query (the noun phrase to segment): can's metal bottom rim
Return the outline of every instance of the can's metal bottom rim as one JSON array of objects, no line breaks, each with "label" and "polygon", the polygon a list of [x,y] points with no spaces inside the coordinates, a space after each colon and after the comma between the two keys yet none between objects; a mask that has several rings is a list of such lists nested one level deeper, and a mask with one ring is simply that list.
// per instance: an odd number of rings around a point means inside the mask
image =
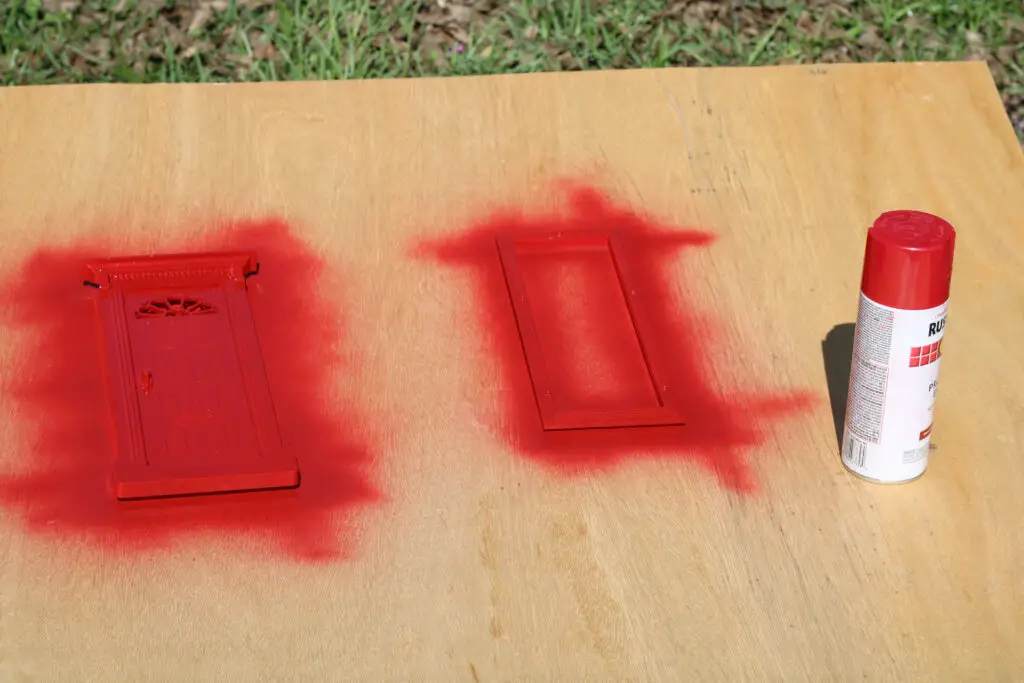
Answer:
[{"label": "can's metal bottom rim", "polygon": [[855,477],[864,481],[876,484],[887,485],[897,485],[910,483],[922,478],[928,469],[923,470],[918,474],[910,478],[890,481],[877,479],[862,474],[855,471],[844,462],[843,465],[846,470]]}]

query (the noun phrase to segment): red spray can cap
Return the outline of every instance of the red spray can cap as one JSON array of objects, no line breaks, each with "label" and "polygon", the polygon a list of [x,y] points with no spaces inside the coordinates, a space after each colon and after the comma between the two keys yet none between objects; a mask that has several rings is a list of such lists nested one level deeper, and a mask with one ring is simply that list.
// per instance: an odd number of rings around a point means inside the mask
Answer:
[{"label": "red spray can cap", "polygon": [[901,210],[882,213],[868,231],[861,285],[861,291],[870,300],[887,307],[908,310],[919,310],[933,308],[943,304],[949,297],[955,238],[955,229],[947,221],[925,212]]}]

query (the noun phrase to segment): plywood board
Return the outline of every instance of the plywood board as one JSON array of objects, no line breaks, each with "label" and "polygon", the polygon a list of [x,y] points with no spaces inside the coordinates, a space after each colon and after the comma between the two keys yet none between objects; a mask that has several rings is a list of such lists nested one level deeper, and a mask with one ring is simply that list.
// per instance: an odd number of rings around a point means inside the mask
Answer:
[{"label": "plywood board", "polygon": [[[0,90],[0,223],[5,277],[0,360],[0,679],[14,681],[341,681],[1013,680],[1024,672],[1024,402],[1024,366],[1015,346],[1024,333],[1024,240],[1019,211],[1024,161],[984,64],[909,64],[626,72],[332,83],[47,87]],[[78,269],[84,258],[221,247],[254,250],[262,268],[248,286],[284,444],[298,458],[303,479],[298,491],[123,508],[105,488],[111,438],[91,328],[93,311]],[[502,233],[582,226],[621,228],[636,236],[648,311],[672,354],[671,380],[683,384],[684,424],[633,432],[542,431],[493,238]],[[898,207],[933,211],[959,230],[930,468],[923,479],[903,487],[872,486],[847,474],[840,463],[829,389],[839,394],[842,358],[855,316],[865,230],[878,213]],[[620,356],[586,330],[602,321],[602,289],[581,264],[570,264],[541,289],[560,301],[566,361],[599,392],[615,379]]]}]

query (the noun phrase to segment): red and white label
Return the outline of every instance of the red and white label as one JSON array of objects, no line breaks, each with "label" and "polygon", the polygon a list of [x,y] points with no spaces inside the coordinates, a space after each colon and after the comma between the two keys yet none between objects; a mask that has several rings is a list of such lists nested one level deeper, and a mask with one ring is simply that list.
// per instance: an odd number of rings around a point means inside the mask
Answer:
[{"label": "red and white label", "polygon": [[853,472],[868,479],[888,483],[907,481],[920,476],[926,468],[941,354],[948,302],[932,309],[904,310],[883,306],[869,299],[861,293],[857,320],[842,452],[843,463]]}]

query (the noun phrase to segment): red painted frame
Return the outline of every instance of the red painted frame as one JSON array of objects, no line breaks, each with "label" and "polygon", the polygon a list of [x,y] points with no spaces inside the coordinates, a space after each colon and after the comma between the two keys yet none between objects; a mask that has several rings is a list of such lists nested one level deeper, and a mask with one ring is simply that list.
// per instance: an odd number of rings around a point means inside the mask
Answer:
[{"label": "red painted frame", "polygon": [[[644,308],[643,295],[629,258],[629,245],[617,235],[608,231],[589,230],[566,232],[555,232],[525,236],[502,236],[497,239],[498,249],[543,427],[545,431],[604,428],[680,425],[686,424],[682,414],[672,399],[676,394],[668,379],[669,375],[665,370],[669,357]],[[545,254],[606,248],[610,253],[617,278],[627,305],[634,333],[637,338],[659,405],[614,410],[560,409],[556,404],[555,397],[558,388],[553,386],[546,370],[547,363],[542,353],[540,339],[517,258],[518,253],[536,253]]]},{"label": "red painted frame", "polygon": [[[284,452],[248,299],[245,279],[259,269],[256,254],[231,252],[109,259],[86,264],[86,284],[98,288],[97,307],[105,338],[105,366],[117,448],[113,472],[115,496],[121,500],[295,487],[300,483],[298,462]],[[206,414],[198,428],[198,438],[187,429],[198,422],[190,413],[204,390]],[[152,316],[153,306],[137,304],[149,297],[175,310],[165,316]],[[164,373],[158,377],[148,367],[135,367],[140,358],[152,360]],[[197,359],[202,368],[189,374],[176,371],[189,369],[189,359]],[[239,365],[222,362],[222,355],[232,349]],[[217,307],[194,306],[192,300],[221,302]],[[206,348],[221,352],[203,358]],[[191,387],[192,393],[181,395],[181,387]]]}]

